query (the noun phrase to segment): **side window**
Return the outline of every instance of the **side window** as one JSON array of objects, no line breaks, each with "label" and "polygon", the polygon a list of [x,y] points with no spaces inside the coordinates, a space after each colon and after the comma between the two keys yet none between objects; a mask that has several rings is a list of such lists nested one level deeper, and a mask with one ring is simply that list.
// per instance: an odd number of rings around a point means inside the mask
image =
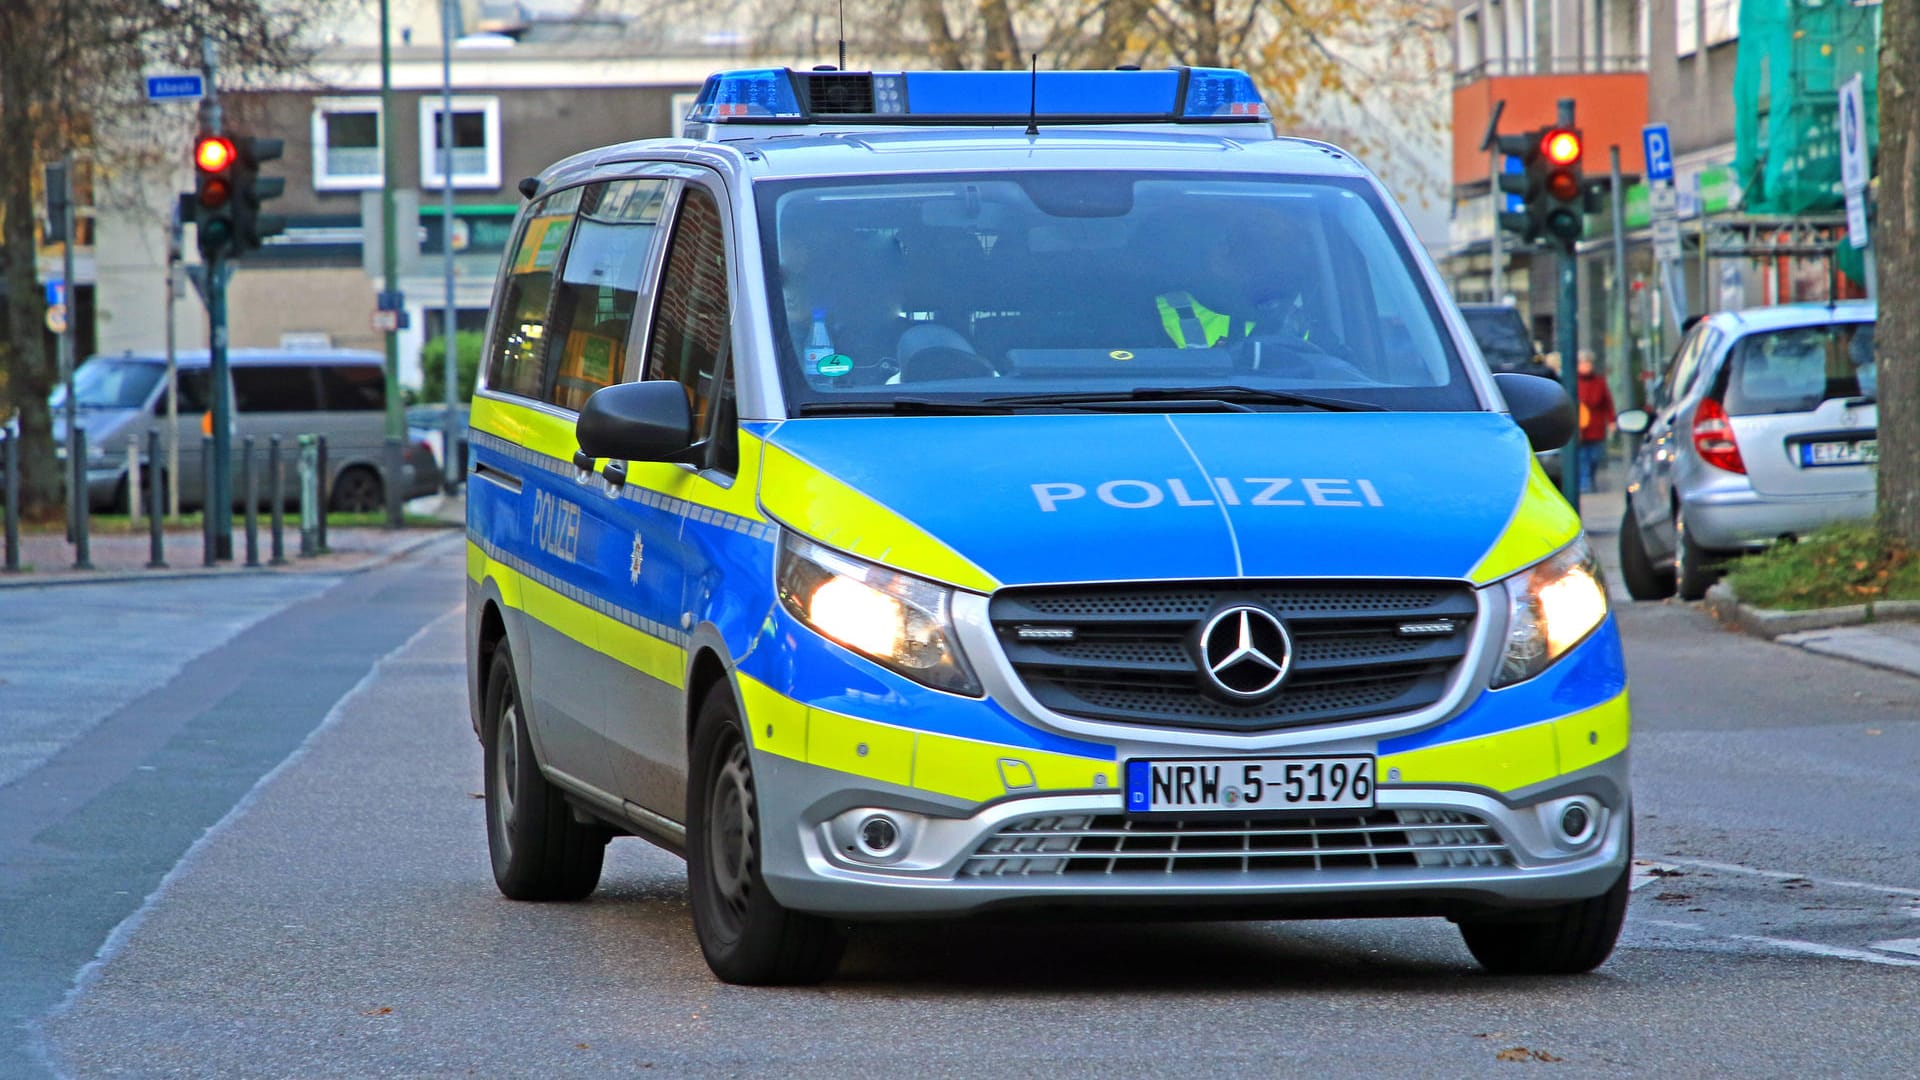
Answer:
[{"label": "side window", "polygon": [[725,237],[719,210],[712,195],[702,187],[689,184],[681,201],[667,255],[647,355],[646,378],[678,380],[687,390],[697,432],[706,431],[716,383],[721,376],[731,332]]},{"label": "side window", "polygon": [[527,397],[542,398],[543,368],[548,338],[546,332],[554,279],[572,229],[581,189],[575,188],[556,193],[535,206],[525,220],[508,265],[508,274],[498,298],[494,340],[489,347],[487,384],[491,389]]},{"label": "side window", "polygon": [[385,405],[384,372],[380,366],[368,364],[325,366],[318,368],[322,395],[322,408],[332,412],[382,411]]},{"label": "side window", "polygon": [[1690,381],[1697,365],[1709,328],[1706,322],[1696,325],[1682,342],[1660,385],[1658,398],[1661,406],[1674,403]]},{"label": "side window", "polygon": [[274,412],[312,412],[320,409],[315,367],[311,365],[272,365],[268,366],[235,366],[232,370],[236,411],[243,413]]},{"label": "side window", "polygon": [[626,366],[626,352],[643,277],[657,229],[667,186],[665,180],[635,179],[593,185],[585,189],[570,251],[566,258],[554,303],[549,335],[558,353],[555,379],[548,401],[577,411],[594,391],[620,380]]},{"label": "side window", "polygon": [[[177,385],[177,409],[180,416],[204,412],[210,407],[210,398],[208,394],[208,371],[204,369],[189,369],[181,368],[176,371]],[[161,392],[156,399],[154,406],[154,415],[163,418],[167,415],[167,401],[163,378]]]}]

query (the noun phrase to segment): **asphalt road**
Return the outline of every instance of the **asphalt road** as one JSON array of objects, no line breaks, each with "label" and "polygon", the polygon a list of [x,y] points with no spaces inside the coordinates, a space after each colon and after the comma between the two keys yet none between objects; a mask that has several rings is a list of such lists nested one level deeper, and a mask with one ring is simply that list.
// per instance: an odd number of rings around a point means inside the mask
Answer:
[{"label": "asphalt road", "polygon": [[[33,992],[0,991],[0,1004],[31,1025],[1,1070],[86,1076],[1135,1075],[1483,1075],[1502,1069],[1588,1075],[1912,1075],[1920,1070],[1920,717],[1920,681],[1727,633],[1684,604],[1622,609],[1634,695],[1640,877],[1620,951],[1591,977],[1525,980],[1482,975],[1447,923],[1410,920],[1292,924],[924,924],[862,929],[838,978],[816,989],[752,990],[723,986],[706,973],[690,931],[681,863],[634,840],[615,842],[601,890],[582,905],[509,903],[492,888],[484,847],[478,752],[464,713],[457,546],[440,546],[281,607],[153,693],[219,673],[244,681],[202,715],[157,720],[175,733],[125,732],[136,748],[94,753],[90,797],[43,805],[0,787],[0,955],[12,974],[22,934],[68,942],[30,956]],[[72,892],[24,903],[20,852],[55,852],[92,870],[25,868]],[[169,838],[126,866],[90,854],[125,831]],[[142,777],[186,768],[188,751],[222,759],[211,780],[159,786]],[[27,775],[32,782],[136,712],[123,706]],[[128,892],[117,928],[81,892]],[[267,630],[292,654],[235,653]]]}]

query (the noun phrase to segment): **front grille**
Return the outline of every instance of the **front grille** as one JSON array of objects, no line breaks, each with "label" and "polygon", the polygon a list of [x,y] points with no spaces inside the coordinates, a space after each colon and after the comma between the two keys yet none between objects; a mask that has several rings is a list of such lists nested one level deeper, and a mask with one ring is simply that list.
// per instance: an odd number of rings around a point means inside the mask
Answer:
[{"label": "front grille", "polygon": [[1346,869],[1494,867],[1510,864],[1508,849],[1494,829],[1479,815],[1451,810],[1415,809],[1278,820],[1212,817],[1132,818],[1122,815],[1060,814],[1013,820],[983,842],[959,872],[962,877],[980,878],[1139,873],[1310,873]]},{"label": "front grille", "polygon": [[[1030,692],[1046,707],[1065,714],[1095,719],[1236,731],[1256,731],[1409,712],[1437,702],[1471,642],[1477,606],[1470,586],[1441,582],[1347,582],[1337,581],[1002,590],[991,602],[990,617],[1011,663]],[[1198,629],[1211,614],[1231,602],[1257,602],[1279,615],[1294,638],[1291,673],[1276,696],[1255,704],[1240,704],[1209,692],[1194,650]],[[1416,624],[1450,624],[1451,631],[1422,635],[1401,630]],[[1022,639],[1021,630],[1055,635],[1049,640]]]}]

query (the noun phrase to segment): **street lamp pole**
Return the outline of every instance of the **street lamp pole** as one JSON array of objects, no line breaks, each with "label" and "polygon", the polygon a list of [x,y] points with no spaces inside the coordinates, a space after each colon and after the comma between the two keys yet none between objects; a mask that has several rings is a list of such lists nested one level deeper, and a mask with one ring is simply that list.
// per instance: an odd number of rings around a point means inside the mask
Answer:
[{"label": "street lamp pole", "polygon": [[[390,0],[380,0],[381,146],[383,159],[382,210],[383,278],[382,306],[397,308],[398,279],[394,184],[397,175],[391,61]],[[386,421],[383,488],[386,506],[386,527],[396,530],[401,525],[401,478],[403,466],[404,422],[398,368],[398,322],[403,309],[390,311],[385,336]]]}]

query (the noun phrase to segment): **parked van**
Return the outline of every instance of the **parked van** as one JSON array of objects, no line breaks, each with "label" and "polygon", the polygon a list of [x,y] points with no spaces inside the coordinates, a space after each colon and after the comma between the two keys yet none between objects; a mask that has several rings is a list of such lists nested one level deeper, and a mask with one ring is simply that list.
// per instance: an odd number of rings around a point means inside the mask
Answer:
[{"label": "parked van", "polygon": [[[331,509],[368,512],[385,506],[381,467],[385,436],[386,382],[382,356],[376,352],[340,350],[306,351],[238,349],[229,351],[236,495],[243,438],[253,435],[262,468],[269,437],[282,435],[285,460],[292,461],[294,435],[313,433],[327,436]],[[148,476],[166,477],[167,368],[164,355],[128,354],[92,357],[75,370],[75,393],[80,426],[87,436],[89,501],[95,510],[127,510],[127,440],[136,441],[136,455],[144,462],[147,430],[161,429],[162,463],[142,474],[144,492]],[[199,507],[204,498],[201,440],[212,401],[208,352],[177,352],[178,388],[179,487],[182,508]],[[431,448],[412,436],[408,437],[403,492],[409,499],[439,490],[439,471]],[[64,446],[64,387],[54,393],[55,438]]]}]

